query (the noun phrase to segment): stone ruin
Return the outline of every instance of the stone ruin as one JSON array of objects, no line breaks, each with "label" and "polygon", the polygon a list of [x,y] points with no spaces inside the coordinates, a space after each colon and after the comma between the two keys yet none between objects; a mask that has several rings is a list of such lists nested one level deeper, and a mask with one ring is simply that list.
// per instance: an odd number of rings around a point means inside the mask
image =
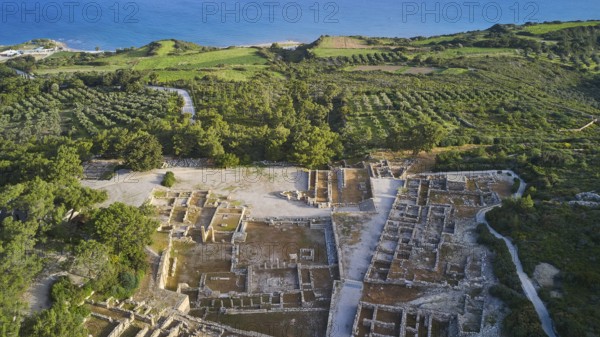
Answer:
[{"label": "stone ruin", "polygon": [[376,178],[405,179],[409,169],[413,165],[414,161],[412,160],[406,160],[400,163],[392,162],[385,160],[381,160],[376,163],[369,163],[368,166],[371,177]]},{"label": "stone ruin", "polygon": [[576,205],[588,207],[596,207],[600,206],[600,195],[596,193],[592,192],[583,192],[576,195],[574,200],[567,202],[571,205]]},{"label": "stone ruin", "polygon": [[[287,259],[271,257],[267,260],[249,260],[243,256],[244,244],[232,244],[231,249],[231,262],[230,273],[203,273],[197,289],[186,287],[186,292],[197,292],[197,299],[192,307],[203,312],[205,319],[208,314],[216,311],[228,314],[280,312],[289,312],[311,310],[324,311],[328,310],[333,280],[338,275],[337,266],[337,252],[331,225],[328,218],[272,218],[264,219],[246,218],[243,223],[262,223],[266,226],[279,228],[302,227],[309,231],[318,230],[323,232],[325,244],[324,250],[317,253],[315,247],[300,247],[297,253],[289,253]],[[227,283],[231,283],[235,279],[246,281],[235,286],[223,286]],[[326,254],[325,263],[317,261],[317,255]]]},{"label": "stone ruin", "polygon": [[306,200],[308,204],[320,208],[330,208],[332,203],[332,185],[330,179],[330,171],[317,170],[315,171],[310,171],[308,177],[308,191],[306,194]]},{"label": "stone ruin", "polygon": [[180,311],[172,309],[166,309],[158,310],[144,301],[138,302],[131,299],[120,302],[109,299],[105,302],[96,302],[87,298],[86,302],[92,311],[91,316],[86,319],[86,324],[92,324],[91,320],[96,320],[105,326],[99,334],[108,337],[173,337],[222,336],[226,334],[230,336],[264,336],[253,332],[243,331],[227,326],[197,318]]},{"label": "stone ruin", "polygon": [[[245,216],[231,242],[223,244],[230,257],[228,272],[202,272],[198,285],[179,283],[175,291],[163,290],[187,297],[189,305],[182,313],[177,313],[177,317],[193,318],[219,328],[221,332],[234,331],[240,335],[261,335],[255,332],[248,332],[209,322],[212,315],[232,315],[247,314],[328,312],[331,298],[333,280],[339,277],[336,240],[329,217],[317,218],[269,218],[259,219]],[[255,224],[261,224],[262,229],[283,232],[296,230],[312,233],[321,233],[323,245],[303,247],[299,246],[293,253],[286,250],[287,256],[277,255],[267,259],[253,260],[244,255],[246,240],[236,241],[237,234],[248,235]],[[168,279],[173,278],[173,269],[176,261],[171,255],[171,242],[168,248],[163,252],[155,279],[159,288],[164,289]],[[210,240],[199,245],[213,245]],[[194,317],[184,314],[191,310]],[[201,325],[207,330],[207,325]]]},{"label": "stone ruin", "polygon": [[[155,266],[156,274],[151,283],[152,294],[143,299],[132,299],[119,303],[114,301],[98,302],[87,300],[93,311],[92,319],[107,325],[102,336],[170,337],[205,336],[268,336],[215,322],[214,318],[222,315],[289,314],[322,314],[330,312],[334,290],[333,283],[342,274],[337,235],[333,229],[331,217],[315,218],[249,218],[243,208],[232,207],[230,202],[213,196],[211,191],[167,191],[163,193],[154,193],[150,201],[160,209],[162,222],[160,230],[169,232],[169,243]],[[499,179],[490,174],[463,178],[440,175],[410,176],[399,191],[364,279],[365,285],[377,285],[386,297],[394,296],[391,286],[424,289],[440,297],[449,292],[455,295],[453,308],[431,308],[411,300],[392,305],[362,298],[351,330],[354,336],[401,336],[420,337],[498,335],[496,329],[486,324],[488,302],[487,289],[495,281],[489,270],[487,250],[469,241],[460,209],[474,210],[500,202],[491,185]],[[344,168],[328,171],[311,171],[306,195],[307,201],[321,207],[337,207],[343,193],[357,199],[373,195],[369,176],[364,184],[350,176],[363,173]],[[190,268],[180,256],[174,255],[173,242],[186,242],[202,246],[218,245],[224,249],[227,260],[227,270],[220,271],[200,270],[197,282],[173,283],[178,272]],[[281,254],[254,259],[247,255],[248,241],[257,240],[252,235],[257,226],[281,237],[272,241],[279,242],[299,231],[320,237],[323,243],[298,246]],[[300,191],[291,197],[298,199]],[[371,166],[366,172],[374,174]],[[389,178],[401,177],[394,174]]]},{"label": "stone ruin", "polygon": [[[261,219],[249,218],[242,212],[233,212],[240,217],[230,241],[223,244],[229,248],[229,272],[203,272],[198,284],[179,283],[175,288],[168,288],[167,283],[174,278],[176,270],[187,267],[178,263],[178,257],[172,255],[174,242],[182,241],[180,237],[170,234],[168,245],[161,255],[156,266],[156,273],[149,286],[150,293],[143,296],[144,300],[129,299],[120,303],[110,299],[104,303],[87,299],[93,314],[91,319],[106,325],[101,335],[111,337],[134,336],[140,337],[211,336],[268,336],[257,332],[249,331],[211,321],[210,315],[264,314],[271,313],[327,313],[330,305],[333,280],[339,278],[336,238],[329,217],[315,218],[267,218]],[[283,233],[295,230],[322,236],[323,245],[301,246],[286,256],[250,261],[243,256],[245,243],[249,228],[253,228],[250,224],[262,224],[262,228]],[[164,199],[168,199],[171,205],[178,200],[179,207],[192,207],[199,202],[209,208],[216,205],[197,196],[209,196],[210,192],[178,192],[167,192],[158,203],[164,205]],[[228,211],[218,213],[216,209],[210,223],[214,225],[228,219],[232,208],[219,204],[217,208],[222,207]],[[176,227],[170,222],[169,232],[176,232]],[[197,245],[215,245],[208,240]]]},{"label": "stone ruin", "polygon": [[442,312],[437,311],[404,306],[397,306],[381,305],[365,302],[360,302],[355,318],[352,331],[355,336],[379,336],[384,337],[391,336],[429,336],[434,337],[454,335],[458,335],[458,324],[456,316]]},{"label": "stone ruin", "polygon": [[237,240],[244,240],[244,234],[239,234],[241,229],[240,227],[246,210],[244,207],[232,207],[225,203],[221,203],[216,209],[210,222],[207,226],[200,226],[203,242],[215,242],[215,234],[229,234],[233,232]]},{"label": "stone ruin", "polygon": [[359,211],[376,212],[375,205],[373,199],[374,194],[371,182],[367,164],[362,163],[360,168],[352,168],[340,167],[329,170],[312,170],[308,172],[308,181],[306,191],[286,191],[279,193],[279,196],[291,201],[303,201],[312,206],[320,208],[345,207],[354,208]]},{"label": "stone ruin", "polygon": [[228,200],[215,197],[211,191],[184,191],[160,190],[154,189],[148,202],[158,208],[162,222],[159,231],[167,232],[176,240],[195,241],[189,235],[191,231],[200,231],[199,239],[203,242],[215,242],[215,235],[221,234],[228,235],[234,235],[237,240],[243,240],[244,235],[238,233],[246,211],[244,207],[231,206]]},{"label": "stone ruin", "polygon": [[[423,309],[408,302],[401,306],[388,306],[366,301],[361,303],[354,322],[353,336],[468,336],[490,331],[496,328],[485,325],[487,290],[496,281],[491,274],[487,248],[478,245],[469,232],[476,225],[473,220],[461,219],[458,214],[461,208],[475,210],[500,202],[499,196],[492,190],[491,185],[504,178],[489,173],[470,177],[437,175],[409,177],[398,193],[385,225],[364,280],[365,284],[380,285],[385,293],[386,286],[426,289],[426,293],[442,294],[446,293],[459,294],[461,304],[457,307],[440,308],[436,311]],[[441,200],[472,200],[459,205],[444,203],[431,199],[434,195]]]}]

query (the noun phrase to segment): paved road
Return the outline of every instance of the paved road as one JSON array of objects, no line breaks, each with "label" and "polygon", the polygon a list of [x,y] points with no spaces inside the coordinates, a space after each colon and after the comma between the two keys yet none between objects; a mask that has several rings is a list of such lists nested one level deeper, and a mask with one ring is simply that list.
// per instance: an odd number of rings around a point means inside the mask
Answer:
[{"label": "paved road", "polygon": [[17,75],[24,77],[28,79],[32,79],[36,78],[34,76],[30,74],[14,68],[10,68],[15,71]]},{"label": "paved road", "polygon": [[[521,262],[519,258],[517,249],[508,238],[505,237],[500,234],[491,227],[485,218],[485,214],[496,207],[501,205],[497,205],[480,210],[477,215],[477,222],[486,224],[491,233],[497,238],[502,239],[507,246],[512,257],[512,260],[517,270],[518,276],[522,285],[523,290],[528,298],[532,303],[541,321],[544,332],[550,337],[556,337],[553,327],[553,323],[548,311],[538,295],[536,290],[527,274],[523,270]],[[522,179],[519,191],[514,195],[517,197],[521,197],[526,187],[526,185]]]},{"label": "paved road", "polygon": [[195,117],[196,113],[191,97],[187,91],[182,89],[173,88],[157,86],[148,86],[148,88],[156,90],[162,90],[166,91],[175,92],[179,94],[179,95],[183,97],[185,103],[183,108],[182,109],[182,113],[188,113],[192,115],[192,121]]}]

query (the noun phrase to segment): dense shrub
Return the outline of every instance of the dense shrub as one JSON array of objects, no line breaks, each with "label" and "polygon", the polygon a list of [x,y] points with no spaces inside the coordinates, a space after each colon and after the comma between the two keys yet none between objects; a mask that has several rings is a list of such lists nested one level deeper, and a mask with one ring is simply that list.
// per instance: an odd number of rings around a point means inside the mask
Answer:
[{"label": "dense shrub", "polygon": [[164,176],[162,182],[161,181],[162,186],[169,187],[169,188],[173,186],[174,185],[176,181],[174,173],[172,171],[168,171]]}]

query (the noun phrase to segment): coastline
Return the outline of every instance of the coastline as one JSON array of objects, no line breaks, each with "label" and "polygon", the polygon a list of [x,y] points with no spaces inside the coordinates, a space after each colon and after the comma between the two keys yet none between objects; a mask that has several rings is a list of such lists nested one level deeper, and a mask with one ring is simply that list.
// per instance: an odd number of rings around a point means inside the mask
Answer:
[{"label": "coastline", "polygon": [[306,43],[293,40],[287,40],[283,41],[278,41],[262,43],[255,44],[241,45],[237,45],[233,47],[244,48],[253,48],[251,47],[267,48],[274,44],[277,44],[283,47],[296,47]]},{"label": "coastline", "polygon": [[[199,44],[195,42],[184,40],[185,41],[194,43],[201,46],[221,49],[225,49],[234,47],[241,48],[267,48],[276,43],[285,48],[293,48],[302,45],[311,43],[315,41],[321,36],[325,35],[336,36],[352,36],[354,35],[334,34],[329,34],[321,30],[321,35],[312,40],[302,42],[297,40],[291,40],[269,41],[253,43],[241,44],[223,45],[219,46],[219,43],[215,44]],[[34,40],[48,40],[52,41],[59,47],[60,51],[87,53],[94,54],[108,52],[116,52],[117,50],[129,48],[125,47],[110,49],[97,50],[72,48],[61,38],[59,40],[46,38],[35,38],[28,41],[21,42],[14,44],[6,44],[0,41],[0,49],[5,48],[13,48],[20,45],[25,44]],[[387,35],[360,35],[362,36],[376,38],[380,37],[385,38],[401,38],[405,39],[424,38],[429,38],[449,36],[472,31],[468,29],[463,30],[458,29],[439,33],[424,33],[417,35],[409,35],[403,36],[403,34]],[[563,23],[572,22],[586,22],[595,23],[600,22],[600,19],[579,19],[575,20],[555,21]],[[544,24],[553,23],[554,21],[545,21],[541,22],[536,22],[533,24]],[[176,39],[172,37],[166,37],[153,41],[169,40]],[[476,29],[474,30],[483,30],[488,29],[492,26],[491,22],[486,28]],[[133,48],[140,48],[145,45],[134,45]]]},{"label": "coastline", "polygon": [[[260,43],[241,45],[235,45],[223,47],[217,47],[220,49],[225,49],[233,47],[238,48],[269,48],[272,44],[277,44],[285,48],[294,48],[306,43],[298,41],[292,40],[285,40],[283,41],[277,41]],[[118,49],[112,50],[91,50],[72,48],[68,46],[65,42],[55,40],[51,40],[60,48],[56,52],[64,51],[65,52],[82,53],[97,54],[101,53],[110,52],[114,53]],[[0,45],[0,48],[12,47],[9,45]],[[22,43],[28,43],[28,41]],[[141,46],[135,47],[140,48]]]}]

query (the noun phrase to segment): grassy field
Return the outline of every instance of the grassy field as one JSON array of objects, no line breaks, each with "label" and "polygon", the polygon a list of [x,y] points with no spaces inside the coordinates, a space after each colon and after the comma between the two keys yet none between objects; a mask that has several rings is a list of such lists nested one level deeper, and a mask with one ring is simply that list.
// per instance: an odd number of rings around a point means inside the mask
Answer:
[{"label": "grassy field", "polygon": [[437,43],[449,41],[451,41],[461,36],[459,35],[451,35],[449,36],[441,36],[426,38],[428,39],[419,40],[411,42],[412,45],[416,45],[419,46]]},{"label": "grassy field", "polygon": [[363,49],[365,48],[348,49],[323,48],[318,47],[319,48],[312,49],[316,56],[322,58],[328,57],[332,57],[345,56],[350,57],[353,55],[360,55],[373,54],[379,52],[387,52],[390,50],[384,49]]},{"label": "grassy field", "polygon": [[538,35],[544,34],[546,33],[563,29],[576,27],[587,26],[595,26],[600,24],[600,21],[589,21],[585,22],[569,22],[553,24],[542,24],[523,27],[525,28],[522,30]]},{"label": "grassy field", "polygon": [[175,42],[176,41],[170,40],[167,40],[163,41],[159,41],[160,45],[161,43],[161,49],[160,47],[157,51],[157,56],[165,56],[167,55],[174,50]]},{"label": "grassy field", "polygon": [[[170,40],[160,41],[161,47],[156,50],[156,55],[147,57],[148,46],[99,59],[100,65],[70,65],[48,68],[39,68],[34,72],[38,74],[50,74],[92,71],[105,72],[121,69],[146,70],[158,73],[160,81],[166,82],[184,79],[193,79],[197,76],[203,76],[210,73],[224,80],[243,81],[266,69],[267,59],[258,54],[258,50],[253,48],[231,48],[204,52],[196,51],[189,51],[173,56],[175,42]],[[49,57],[58,58],[70,56],[70,52],[60,52]]]},{"label": "grassy field", "polygon": [[242,65],[265,64],[267,60],[259,55],[256,49],[250,48],[232,48],[227,49],[201,53],[182,55],[181,56],[171,55],[153,57],[149,57],[137,59],[133,69],[140,70],[153,70],[171,68],[176,68],[180,70],[196,69],[200,68],[213,67],[221,64],[230,65]]},{"label": "grassy field", "polygon": [[[157,72],[159,75],[159,80],[164,81],[168,81],[174,79],[185,78],[188,76],[192,78],[199,75],[201,77],[209,74],[225,81],[246,81],[261,72],[268,71],[268,65],[228,65],[230,66],[206,68],[196,71],[178,71],[173,76],[170,71],[161,71]],[[275,72],[271,72],[269,73],[277,78],[283,78],[282,74]]]},{"label": "grassy field", "polygon": [[376,65],[378,66],[370,65],[363,65],[361,66],[356,66],[348,67],[343,70],[350,71],[381,71],[393,73],[402,73],[411,67],[403,65]]},{"label": "grassy field", "polygon": [[[373,54],[379,52],[384,53],[392,50],[381,45],[367,45],[366,41],[355,38],[347,37],[323,37],[316,48],[311,49],[316,57],[322,58],[343,56],[350,57],[353,55],[362,55]],[[441,58],[453,58],[462,56],[481,55],[496,55],[507,54],[514,55],[514,49],[508,48],[490,48],[468,47],[448,49],[440,52],[425,52],[420,55],[426,57],[433,56]],[[413,42],[410,44],[421,45],[426,45],[432,43],[451,40],[458,36],[441,36]],[[412,55],[419,55],[418,52]]]},{"label": "grassy field", "polygon": [[[414,67],[403,65],[380,65],[376,66],[366,65],[359,66],[347,67],[344,71],[362,71],[366,72],[371,71],[379,71],[397,74],[421,74],[442,73],[448,69],[440,69],[433,67]],[[467,72],[469,70],[457,68],[452,68],[453,70],[450,74],[459,74],[463,72]]]},{"label": "grassy field", "polygon": [[422,55],[426,57],[431,56],[442,58],[453,58],[463,56],[471,56],[494,55],[514,55],[516,50],[509,48],[491,48],[469,47],[464,47],[460,48],[447,49],[441,52],[427,53]]},{"label": "grassy field", "polygon": [[93,71],[102,72],[108,72],[115,71],[121,69],[128,68],[117,65],[102,66],[80,65],[73,65],[71,66],[65,66],[57,68],[48,68],[36,69],[33,73],[37,75],[54,74],[64,73],[83,72],[89,72]]},{"label": "grassy field", "polygon": [[351,37],[336,36],[338,37],[322,37],[319,41],[318,46],[312,49],[312,50],[317,57],[321,57],[323,58],[328,57],[347,56],[372,54],[378,52],[388,52],[389,50],[385,46],[379,45],[370,45],[363,39]]},{"label": "grassy field", "polygon": [[[223,68],[210,68],[204,69],[205,74],[207,72],[214,75],[219,78],[224,80],[231,81],[245,81],[263,71],[268,71],[268,65],[245,65],[243,66],[231,66]],[[270,72],[270,74],[277,78],[284,78],[284,76],[277,72]]]},{"label": "grassy field", "polygon": [[331,37],[327,36],[328,37],[322,37],[319,43],[318,47],[326,49],[351,49],[370,48],[373,46],[369,46],[366,41],[357,38],[340,36],[335,37]]},{"label": "grassy field", "polygon": [[458,75],[466,73],[470,72],[469,71],[468,69],[460,68],[447,68],[449,69],[442,70],[440,73],[440,74],[445,75]]}]

